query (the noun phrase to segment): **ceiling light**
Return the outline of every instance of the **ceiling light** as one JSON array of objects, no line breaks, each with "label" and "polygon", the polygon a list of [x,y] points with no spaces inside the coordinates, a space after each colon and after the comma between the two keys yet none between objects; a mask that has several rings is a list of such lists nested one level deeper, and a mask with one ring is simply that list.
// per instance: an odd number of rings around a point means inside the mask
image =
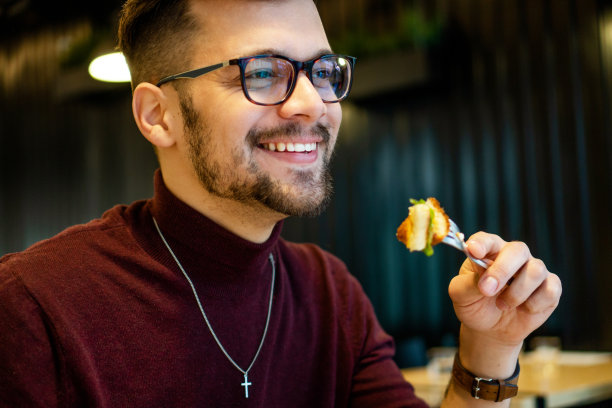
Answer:
[{"label": "ceiling light", "polygon": [[119,52],[115,52],[97,57],[89,64],[89,73],[94,79],[106,82],[130,82],[130,73],[123,54]]}]

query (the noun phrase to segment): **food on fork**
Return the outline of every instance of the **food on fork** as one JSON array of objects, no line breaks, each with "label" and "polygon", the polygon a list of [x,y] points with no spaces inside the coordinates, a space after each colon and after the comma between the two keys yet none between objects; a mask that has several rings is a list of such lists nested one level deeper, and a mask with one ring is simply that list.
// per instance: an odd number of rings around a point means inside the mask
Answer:
[{"label": "food on fork", "polygon": [[412,206],[409,207],[409,215],[401,224],[398,228],[396,235],[399,241],[405,244],[410,251],[422,251],[428,256],[433,255],[433,246],[441,242],[448,233],[450,228],[449,218],[439,203],[437,199],[431,197],[426,200],[410,200]]}]

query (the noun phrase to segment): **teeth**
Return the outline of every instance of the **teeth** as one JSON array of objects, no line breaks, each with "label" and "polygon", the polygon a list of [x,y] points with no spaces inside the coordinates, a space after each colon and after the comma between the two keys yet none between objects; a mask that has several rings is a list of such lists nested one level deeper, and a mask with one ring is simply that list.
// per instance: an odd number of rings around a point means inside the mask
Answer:
[{"label": "teeth", "polygon": [[317,149],[317,143],[284,143],[281,142],[277,143],[267,143],[263,146],[270,151],[286,152],[309,152],[313,151]]}]

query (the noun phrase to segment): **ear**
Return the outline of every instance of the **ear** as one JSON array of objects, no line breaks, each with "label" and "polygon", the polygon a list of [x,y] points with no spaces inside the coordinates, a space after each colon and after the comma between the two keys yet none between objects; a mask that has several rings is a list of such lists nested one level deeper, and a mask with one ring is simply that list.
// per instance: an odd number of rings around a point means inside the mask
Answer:
[{"label": "ear", "polygon": [[155,146],[163,148],[172,146],[175,142],[174,136],[172,132],[172,124],[171,120],[172,116],[168,110],[168,98],[160,88],[150,83],[143,82],[138,85],[133,92],[132,105],[133,114],[138,128],[146,139]]}]

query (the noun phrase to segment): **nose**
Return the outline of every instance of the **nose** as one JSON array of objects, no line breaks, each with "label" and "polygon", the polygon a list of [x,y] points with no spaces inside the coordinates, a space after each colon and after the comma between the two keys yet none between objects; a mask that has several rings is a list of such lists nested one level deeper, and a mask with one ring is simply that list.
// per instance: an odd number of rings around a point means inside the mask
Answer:
[{"label": "nose", "polygon": [[314,122],[318,120],[327,113],[327,105],[322,101],[321,97],[312,83],[308,78],[306,74],[302,71],[298,75],[293,92],[288,99],[279,106],[279,115],[285,118],[300,118],[303,120]]}]

